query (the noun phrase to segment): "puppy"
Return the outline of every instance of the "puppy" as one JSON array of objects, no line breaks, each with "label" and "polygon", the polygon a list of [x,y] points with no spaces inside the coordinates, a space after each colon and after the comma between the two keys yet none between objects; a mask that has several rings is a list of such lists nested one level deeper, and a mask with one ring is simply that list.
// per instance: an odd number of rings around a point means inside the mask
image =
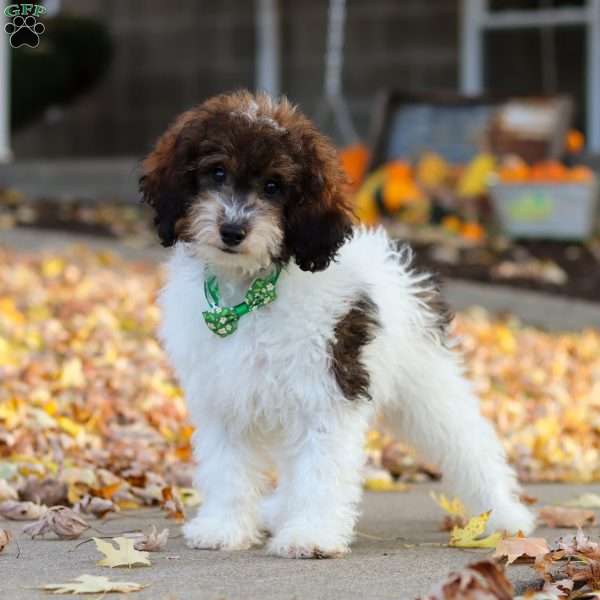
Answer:
[{"label": "puppy", "polygon": [[[477,399],[462,372],[459,357],[449,349],[445,332],[449,319],[428,276],[412,270],[410,249],[396,247],[381,229],[369,231],[353,225],[351,204],[335,149],[290,102],[242,92],[215,97],[181,115],[159,140],[143,163],[140,187],[146,202],[155,210],[155,222],[162,244],[175,247],[168,265],[168,281],[159,299],[164,315],[160,334],[187,398],[190,416],[197,428],[193,448],[198,462],[196,481],[204,500],[197,516],[183,527],[188,545],[194,548],[245,549],[261,542],[265,531],[271,534],[267,549],[274,555],[297,558],[341,556],[349,551],[360,502],[364,436],[376,413],[383,413],[390,429],[443,471],[446,485],[464,501],[473,514],[492,509],[489,529],[531,532],[535,519],[517,499],[518,484],[492,427],[480,414]],[[278,470],[278,486],[271,492],[264,472]]]}]

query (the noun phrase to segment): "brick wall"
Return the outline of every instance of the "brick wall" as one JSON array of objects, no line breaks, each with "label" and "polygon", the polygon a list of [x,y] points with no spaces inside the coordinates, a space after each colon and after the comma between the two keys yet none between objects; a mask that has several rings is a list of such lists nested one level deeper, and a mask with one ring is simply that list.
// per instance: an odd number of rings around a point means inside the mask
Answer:
[{"label": "brick wall", "polygon": [[[50,119],[45,119],[16,134],[13,141],[16,158],[141,155],[178,112],[215,93],[240,87],[252,87],[254,82],[254,1],[246,0],[63,0],[64,10],[91,16],[107,22],[114,40],[115,55],[109,74],[96,88]],[[359,132],[366,133],[374,96],[378,89],[389,87],[418,89],[439,87],[456,88],[458,68],[458,0],[348,0],[348,12],[344,85]],[[327,9],[327,0],[280,0],[282,11],[282,89],[309,114],[314,114],[322,87]]]}]

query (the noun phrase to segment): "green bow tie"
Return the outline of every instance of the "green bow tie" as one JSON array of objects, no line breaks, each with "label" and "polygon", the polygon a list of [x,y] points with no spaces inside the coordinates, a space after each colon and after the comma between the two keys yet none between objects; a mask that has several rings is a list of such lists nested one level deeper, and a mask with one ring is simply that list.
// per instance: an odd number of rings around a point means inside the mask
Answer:
[{"label": "green bow tie", "polygon": [[211,309],[202,312],[207,327],[217,335],[224,338],[236,331],[241,317],[255,310],[272,302],[277,298],[276,285],[281,270],[278,266],[273,273],[265,278],[258,278],[253,281],[245,295],[244,301],[232,307],[220,307],[220,293],[218,281],[214,275],[205,279],[204,285],[205,297]]}]

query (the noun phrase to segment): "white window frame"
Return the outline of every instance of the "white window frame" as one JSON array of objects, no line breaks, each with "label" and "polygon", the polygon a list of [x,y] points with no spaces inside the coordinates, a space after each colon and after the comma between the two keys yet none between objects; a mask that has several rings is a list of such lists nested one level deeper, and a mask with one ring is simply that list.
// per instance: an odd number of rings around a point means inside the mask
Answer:
[{"label": "white window frame", "polygon": [[7,19],[2,9],[0,12],[0,35],[2,38],[0,41],[0,163],[9,162],[12,158],[12,154],[10,140],[10,60],[9,35],[5,33],[4,29]]},{"label": "white window frame", "polygon": [[463,94],[476,95],[484,92],[483,38],[486,32],[490,30],[551,27],[582,25],[587,35],[586,82],[587,116],[586,129],[589,151],[600,152],[600,0],[587,0],[584,7],[523,10],[510,10],[490,12],[488,0],[462,0],[461,28],[460,84]]}]

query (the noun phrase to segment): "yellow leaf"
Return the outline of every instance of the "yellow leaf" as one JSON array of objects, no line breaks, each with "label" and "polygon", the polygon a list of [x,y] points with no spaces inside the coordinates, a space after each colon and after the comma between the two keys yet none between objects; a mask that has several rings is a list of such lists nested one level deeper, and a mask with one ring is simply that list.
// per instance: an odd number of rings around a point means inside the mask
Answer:
[{"label": "yellow leaf", "polygon": [[63,470],[62,480],[68,483],[79,484],[84,484],[89,487],[92,488],[98,487],[98,481],[97,476],[94,470],[90,468],[68,467]]},{"label": "yellow leaf", "polygon": [[19,311],[15,302],[14,299],[6,297],[0,297],[0,317],[4,317],[12,323],[20,325],[25,323],[26,319],[22,312]]},{"label": "yellow leaf", "polygon": [[600,509],[600,495],[592,493],[586,493],[576,498],[565,502],[564,501],[562,505],[571,507],[591,509]]},{"label": "yellow leaf", "polygon": [[116,543],[117,547],[106,541],[94,537],[93,539],[97,548],[105,557],[96,563],[100,566],[104,566],[112,568],[117,567],[150,566],[151,564],[148,558],[148,553],[143,551],[139,551],[134,548],[134,544],[135,540],[122,537],[118,537],[111,540]]},{"label": "yellow leaf", "polygon": [[430,496],[440,508],[450,515],[456,517],[466,518],[466,510],[464,505],[460,499],[456,497],[450,500],[443,494],[436,495],[435,492],[431,491]]},{"label": "yellow leaf", "polygon": [[63,271],[65,267],[64,261],[58,257],[45,259],[42,264],[42,272],[45,277],[49,278],[53,278],[59,276]]},{"label": "yellow leaf", "polygon": [[52,400],[50,400],[44,404],[43,409],[49,416],[54,416],[58,411],[58,406],[56,402]]},{"label": "yellow leaf", "polygon": [[93,576],[84,574],[78,577],[73,581],[68,583],[48,584],[41,587],[42,590],[51,591],[55,594],[103,594],[115,592],[116,593],[127,593],[139,591],[145,586],[132,582],[111,581],[107,577],[99,576]]},{"label": "yellow leaf", "polygon": [[502,534],[498,532],[492,534],[482,539],[478,539],[484,533],[486,525],[492,511],[488,511],[478,516],[471,518],[464,528],[456,527],[452,530],[449,546],[453,547],[472,548],[495,548],[502,538]]},{"label": "yellow leaf", "polygon": [[59,382],[62,387],[73,387],[82,388],[86,383],[80,358],[75,357],[65,362],[61,370]]},{"label": "yellow leaf", "polygon": [[364,489],[375,492],[403,492],[408,490],[408,485],[404,483],[381,478],[372,478],[364,480]]},{"label": "yellow leaf", "polygon": [[378,430],[373,430],[368,432],[365,442],[365,451],[373,451],[382,450],[385,442],[385,438]]},{"label": "yellow leaf", "polygon": [[69,483],[68,486],[68,490],[67,497],[70,503],[74,505],[78,503],[84,496],[88,494],[89,490],[88,486],[82,483]]},{"label": "yellow leaf", "polygon": [[201,502],[201,498],[197,490],[190,488],[176,488],[179,494],[182,502],[186,507],[191,507],[198,506]]},{"label": "yellow leaf", "polygon": [[123,510],[136,510],[142,507],[142,503],[127,499],[117,500],[116,503],[119,508]]},{"label": "yellow leaf", "polygon": [[506,354],[512,354],[516,351],[517,347],[517,343],[515,337],[513,333],[508,327],[504,326],[498,326],[496,331],[498,344],[499,348]]},{"label": "yellow leaf", "polygon": [[67,417],[62,416],[56,419],[60,427],[67,433],[73,437],[78,437],[76,436],[85,429],[82,426],[74,422],[74,421]]}]

